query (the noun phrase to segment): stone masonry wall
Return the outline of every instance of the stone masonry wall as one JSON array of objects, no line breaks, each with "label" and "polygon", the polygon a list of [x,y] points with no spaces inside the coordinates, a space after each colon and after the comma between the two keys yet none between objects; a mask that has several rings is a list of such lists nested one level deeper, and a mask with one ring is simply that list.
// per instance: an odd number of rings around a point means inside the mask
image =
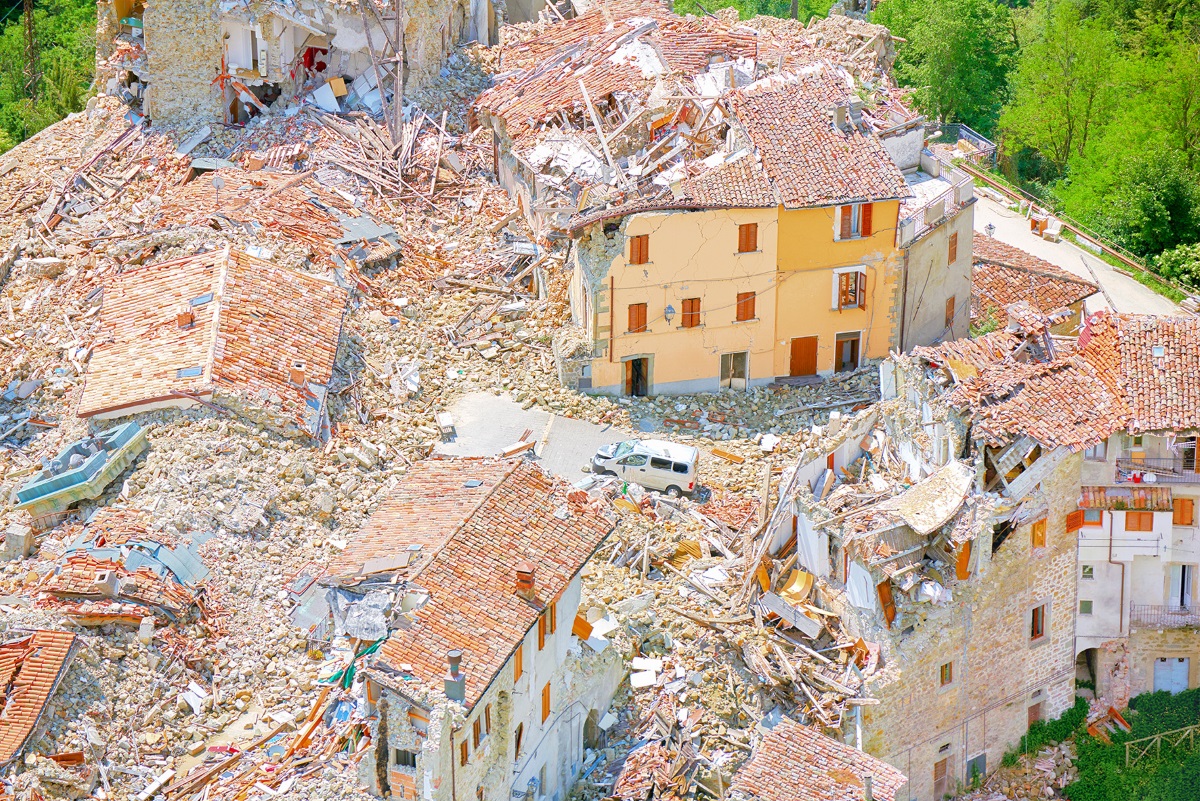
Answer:
[{"label": "stone masonry wall", "polygon": [[1188,682],[1189,689],[1200,686],[1200,631],[1186,628],[1170,629],[1160,629],[1132,628],[1128,640],[1128,677],[1130,697],[1154,690],[1154,677],[1155,661],[1159,658],[1186,658],[1190,660]]},{"label": "stone masonry wall", "polygon": [[[1031,518],[1023,523],[991,554],[991,526],[975,541],[974,574],[964,582],[945,576],[955,601],[943,608],[920,604],[921,618],[913,610],[897,619],[892,631],[875,634],[891,641],[884,646],[885,666],[868,694],[881,700],[878,705],[863,707],[863,749],[895,765],[909,777],[909,799],[931,801],[934,797],[934,767],[945,758],[950,779],[948,791],[969,780],[968,761],[985,753],[987,772],[997,768],[1004,753],[1016,744],[1029,725],[1030,708],[1040,704],[1040,717],[1058,718],[1074,701],[1075,534],[1065,532],[1065,516],[1077,507],[1080,456],[1070,456],[1041,487],[1048,511],[1047,548],[1031,548]],[[1045,637],[1030,642],[1030,612],[1041,603],[1049,606]],[[946,688],[940,685],[940,667],[952,662],[954,679]],[[914,626],[906,635],[902,627]]]},{"label": "stone masonry wall", "polygon": [[222,42],[216,4],[213,0],[147,0],[143,19],[146,43],[148,67],[151,75],[146,111],[156,125],[174,126],[194,121],[196,126],[221,120],[221,101],[212,83],[217,76],[221,65]]}]

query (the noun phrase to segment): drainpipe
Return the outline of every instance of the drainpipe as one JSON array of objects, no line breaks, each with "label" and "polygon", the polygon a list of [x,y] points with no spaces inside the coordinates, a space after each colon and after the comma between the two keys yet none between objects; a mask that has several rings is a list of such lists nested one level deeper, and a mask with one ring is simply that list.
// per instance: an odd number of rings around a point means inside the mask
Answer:
[{"label": "drainpipe", "polygon": [[1119,635],[1125,635],[1124,617],[1125,581],[1125,563],[1114,561],[1113,556],[1113,514],[1109,511],[1107,524],[1109,544],[1108,563],[1114,565],[1119,565],[1121,572],[1121,577],[1119,609]]},{"label": "drainpipe", "polygon": [[456,791],[457,787],[455,763],[457,756],[454,740],[454,730],[452,729],[450,733],[450,741],[451,749],[450,753],[451,773],[452,780],[451,785],[451,795],[452,801],[457,801],[457,796]]},{"label": "drainpipe", "polygon": [[615,331],[615,278],[610,275],[610,326],[609,359],[610,363],[614,363]]},{"label": "drainpipe", "polygon": [[899,338],[898,347],[901,352],[906,351],[905,338],[905,327],[907,312],[908,284],[909,276],[909,260],[910,252],[909,248],[902,248],[904,254],[902,272],[902,289],[900,317],[899,324]]}]

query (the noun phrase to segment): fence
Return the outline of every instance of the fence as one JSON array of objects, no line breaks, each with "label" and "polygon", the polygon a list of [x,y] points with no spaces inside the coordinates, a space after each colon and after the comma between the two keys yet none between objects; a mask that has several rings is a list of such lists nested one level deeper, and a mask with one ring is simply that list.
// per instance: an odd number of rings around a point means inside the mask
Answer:
[{"label": "fence", "polygon": [[1186,741],[1189,748],[1195,749],[1195,735],[1200,728],[1199,724],[1178,729],[1161,733],[1147,737],[1129,741],[1125,743],[1126,757],[1125,764],[1127,768],[1134,763],[1145,757],[1153,750],[1156,758],[1160,757],[1162,744],[1165,740],[1169,748],[1177,748]]},{"label": "fence", "polygon": [[941,123],[931,122],[926,125],[927,132],[939,134],[930,139],[931,142],[950,144],[955,144],[960,141],[965,141],[975,148],[975,153],[961,152],[962,157],[967,158],[977,164],[987,164],[989,168],[995,169],[997,156],[997,145],[963,123]]},{"label": "fence", "polygon": [[1200,628],[1200,609],[1193,607],[1130,604],[1130,620],[1132,624],[1162,629],[1173,628]]}]

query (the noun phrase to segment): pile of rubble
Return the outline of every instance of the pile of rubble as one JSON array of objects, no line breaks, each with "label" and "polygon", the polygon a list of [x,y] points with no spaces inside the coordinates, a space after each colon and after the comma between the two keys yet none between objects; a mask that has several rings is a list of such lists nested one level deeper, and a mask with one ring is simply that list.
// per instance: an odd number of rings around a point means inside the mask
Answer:
[{"label": "pile of rubble", "polygon": [[957,797],[957,801],[1014,801],[1020,799],[1045,799],[1059,797],[1061,789],[1078,779],[1078,771],[1074,764],[1076,757],[1075,744],[1069,740],[1057,745],[1045,747],[1035,754],[1022,755],[1015,766],[1003,767],[985,781],[977,788]]}]

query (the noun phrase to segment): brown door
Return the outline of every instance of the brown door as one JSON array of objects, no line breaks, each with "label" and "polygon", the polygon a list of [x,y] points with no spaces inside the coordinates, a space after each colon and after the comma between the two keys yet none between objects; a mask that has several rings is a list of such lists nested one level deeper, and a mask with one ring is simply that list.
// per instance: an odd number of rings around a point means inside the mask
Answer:
[{"label": "brown door", "polygon": [[934,765],[933,776],[933,781],[934,797],[935,801],[940,801],[950,793],[948,767],[948,758],[941,760]]},{"label": "brown door", "polygon": [[625,362],[626,368],[625,385],[627,396],[646,396],[648,392],[648,358],[637,358]]},{"label": "brown door", "polygon": [[791,341],[790,376],[806,376],[817,375],[817,355],[818,337],[814,336],[794,338]]}]

